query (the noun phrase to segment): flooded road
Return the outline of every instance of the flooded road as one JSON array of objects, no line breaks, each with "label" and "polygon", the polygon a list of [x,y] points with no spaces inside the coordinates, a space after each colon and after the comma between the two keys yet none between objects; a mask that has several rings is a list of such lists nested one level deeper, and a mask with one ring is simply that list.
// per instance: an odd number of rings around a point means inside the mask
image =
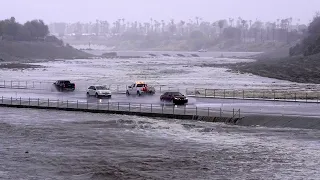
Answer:
[{"label": "flooded road", "polygon": [[314,130],[260,128],[242,127],[191,121],[169,120],[129,116],[41,110],[6,108],[0,108],[0,179],[76,179],[176,179],[317,179],[320,175],[320,156],[319,152],[320,144],[320,131]]}]

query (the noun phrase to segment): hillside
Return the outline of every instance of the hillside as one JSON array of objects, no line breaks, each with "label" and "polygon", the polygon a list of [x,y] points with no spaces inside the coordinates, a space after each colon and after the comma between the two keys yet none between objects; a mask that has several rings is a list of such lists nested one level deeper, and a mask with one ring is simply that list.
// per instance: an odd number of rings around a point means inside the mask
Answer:
[{"label": "hillside", "polygon": [[28,59],[66,59],[83,58],[87,58],[91,56],[93,55],[91,55],[82,51],[76,49],[70,46],[61,46],[54,43],[42,42],[15,41],[0,41],[0,61],[9,61],[7,62]]},{"label": "hillside", "polygon": [[253,63],[232,65],[230,66],[233,70],[247,73],[251,73],[257,75],[267,77],[279,79],[302,83],[313,83],[320,84],[320,54],[316,54],[311,56],[305,57],[301,56],[281,58],[279,59],[259,60]]}]

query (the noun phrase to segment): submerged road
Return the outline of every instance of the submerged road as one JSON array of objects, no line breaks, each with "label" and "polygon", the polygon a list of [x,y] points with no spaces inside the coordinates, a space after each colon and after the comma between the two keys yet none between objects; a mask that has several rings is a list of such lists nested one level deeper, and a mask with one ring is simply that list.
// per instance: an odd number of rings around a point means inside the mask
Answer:
[{"label": "submerged road", "polygon": [[[320,104],[314,103],[292,102],[267,101],[228,99],[200,98],[194,97],[189,97],[189,103],[185,106],[190,107],[207,107],[232,111],[234,109],[240,109],[242,114],[249,114],[272,115],[301,116],[316,117],[320,117]],[[111,99],[101,99],[99,100],[94,97],[87,98],[86,93],[82,91],[68,92],[59,92],[47,90],[14,89],[0,89],[0,97],[2,96],[7,98],[11,97],[16,98],[37,98],[44,99],[48,98],[54,100],[58,100],[67,101],[65,100],[84,102],[88,101],[91,103],[97,102],[98,103],[116,102],[125,103],[150,104],[163,104],[159,99],[160,94],[149,96],[140,97],[132,96],[127,97],[125,94],[113,94]]]}]

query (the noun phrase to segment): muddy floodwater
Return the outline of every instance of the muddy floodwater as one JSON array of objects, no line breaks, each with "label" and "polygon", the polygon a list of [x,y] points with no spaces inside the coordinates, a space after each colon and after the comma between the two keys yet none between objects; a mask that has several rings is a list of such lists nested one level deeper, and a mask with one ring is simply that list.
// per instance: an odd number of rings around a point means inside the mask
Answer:
[{"label": "muddy floodwater", "polygon": [[[243,62],[251,62],[255,60],[251,59],[227,58],[213,57],[158,57],[154,58],[117,59],[99,59],[67,60],[53,61],[42,63],[35,63],[35,65],[42,65],[46,68],[32,69],[4,69],[0,70],[0,84],[4,84],[3,80],[9,81],[13,80],[18,81],[30,81],[52,82],[61,79],[66,79],[75,82],[77,89],[81,88],[83,89],[94,84],[99,84],[115,86],[119,84],[122,89],[136,81],[144,81],[150,84],[158,87],[169,88],[189,89],[198,88],[221,89],[280,89],[291,90],[320,89],[320,85],[310,84],[306,84],[296,83],[257,76],[249,74],[244,74],[237,72],[233,72],[225,68],[212,67],[212,64],[219,64]],[[231,56],[233,53],[225,54]]]},{"label": "muddy floodwater", "polygon": [[320,131],[312,130],[288,129],[277,129],[230,126],[229,125],[189,121],[146,118],[131,116],[96,114],[72,112],[6,108],[0,108],[0,179],[16,180],[21,179],[69,179],[73,180],[92,179],[195,179],[319,179],[320,175]]}]

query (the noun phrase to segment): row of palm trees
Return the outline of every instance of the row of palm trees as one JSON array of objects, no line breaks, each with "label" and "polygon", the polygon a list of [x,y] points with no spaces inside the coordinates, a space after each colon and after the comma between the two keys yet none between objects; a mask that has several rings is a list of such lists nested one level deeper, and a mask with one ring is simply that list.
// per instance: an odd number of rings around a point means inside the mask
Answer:
[{"label": "row of palm trees", "polygon": [[[165,35],[187,37],[194,31],[201,31],[207,38],[223,36],[225,30],[230,29],[230,28],[240,32],[241,37],[244,41],[254,34],[256,37],[259,33],[262,36],[273,36],[273,40],[276,40],[275,35],[279,32],[285,31],[288,35],[289,32],[303,33],[308,26],[301,24],[299,19],[296,20],[296,24],[293,24],[293,18],[278,19],[272,22],[263,22],[257,19],[255,21],[251,20],[246,20],[240,17],[221,20],[213,22],[205,21],[199,17],[194,18],[187,21],[183,20],[177,21],[173,19],[169,21],[160,20],[156,20],[152,18],[146,22],[140,22],[136,21],[132,22],[127,21],[123,18],[115,21],[111,23],[107,21],[96,20],[96,22],[82,23],[79,22],[75,23],[60,25],[59,28],[53,28],[56,24],[51,24],[50,29],[52,33],[61,34],[76,34],[80,35],[87,34],[105,36],[120,36],[125,34],[136,35]],[[269,35],[270,33],[274,35]]]}]

